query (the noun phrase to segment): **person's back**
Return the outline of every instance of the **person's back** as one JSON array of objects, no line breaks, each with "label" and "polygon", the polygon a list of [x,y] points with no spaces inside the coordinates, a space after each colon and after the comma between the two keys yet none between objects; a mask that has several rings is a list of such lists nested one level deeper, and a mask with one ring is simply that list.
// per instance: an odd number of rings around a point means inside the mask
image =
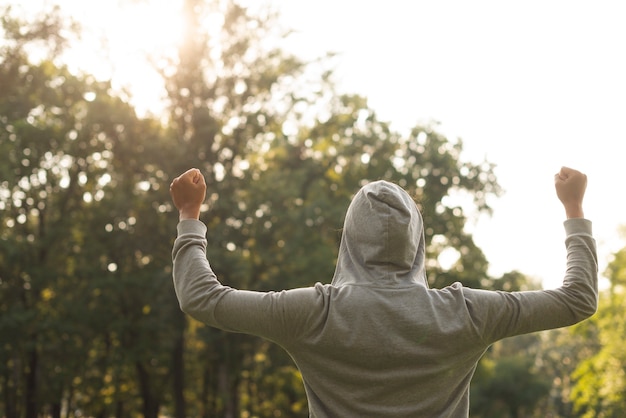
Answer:
[{"label": "person's back", "polygon": [[[567,190],[559,195],[571,220],[565,221],[568,265],[563,287],[554,290],[510,293],[468,289],[457,283],[444,289],[429,289],[425,274],[425,240],[421,215],[409,195],[397,185],[383,181],[367,184],[355,196],[346,215],[335,275],[331,284],[269,293],[236,290],[222,286],[212,272],[205,256],[205,226],[196,220],[194,204],[192,220],[187,220],[184,193],[177,194],[175,181],[172,194],[181,215],[173,256],[175,287],[183,310],[203,322],[227,330],[254,334],[278,343],[288,351],[301,371],[309,403],[310,414],[314,417],[467,417],[469,409],[469,384],[478,361],[490,344],[504,337],[573,324],[595,313],[597,296],[595,247],[589,221],[582,219],[582,195],[584,188],[577,177],[577,184],[570,179]],[[199,184],[181,176],[191,196]]]},{"label": "person's back", "polygon": [[431,416],[435,417],[468,415],[469,401],[467,389],[478,360],[487,346],[473,327],[459,286],[444,290],[428,290],[419,286],[387,288],[349,285],[338,288],[326,287],[328,308],[326,319],[308,332],[283,345],[290,352],[302,373],[311,410],[319,417],[408,417]]}]

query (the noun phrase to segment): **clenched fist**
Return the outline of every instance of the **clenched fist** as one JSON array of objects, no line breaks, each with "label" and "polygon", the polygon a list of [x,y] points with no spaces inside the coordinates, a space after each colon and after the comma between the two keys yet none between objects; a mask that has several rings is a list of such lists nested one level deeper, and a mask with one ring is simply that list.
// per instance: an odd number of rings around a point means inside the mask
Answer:
[{"label": "clenched fist", "polygon": [[204,178],[199,169],[192,168],[179,176],[173,180],[170,186],[170,194],[174,204],[179,211],[179,216],[180,220],[189,219],[198,219],[200,214],[200,210],[206,196],[206,183]]},{"label": "clenched fist", "polygon": [[580,218],[584,217],[582,204],[587,184],[587,176],[579,171],[566,167],[562,167],[560,171],[554,177],[557,196],[562,203],[565,209],[567,218]]}]

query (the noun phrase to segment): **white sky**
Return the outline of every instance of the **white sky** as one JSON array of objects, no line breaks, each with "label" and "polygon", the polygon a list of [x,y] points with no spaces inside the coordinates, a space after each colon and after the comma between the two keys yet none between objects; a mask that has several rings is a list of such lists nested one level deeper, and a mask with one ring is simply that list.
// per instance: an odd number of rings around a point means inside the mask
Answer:
[{"label": "white sky", "polygon": [[[626,200],[621,182],[626,177],[621,170],[626,127],[626,1],[534,0],[516,1],[411,0],[266,0],[278,6],[285,24],[298,32],[287,45],[311,58],[332,50],[340,54],[336,73],[340,91],[365,95],[380,117],[401,131],[422,122],[439,121],[441,131],[451,139],[462,138],[465,149],[462,159],[480,162],[484,159],[497,164],[496,173],[506,195],[493,202],[494,216],[469,225],[479,246],[485,251],[494,277],[515,269],[542,280],[545,287],[556,287],[561,281],[565,263],[562,222],[565,216],[553,190],[553,176],[563,164],[582,170],[589,178],[585,207],[586,216],[592,220],[599,248],[600,272],[604,272],[611,253],[625,246],[626,242],[618,233],[619,226],[626,224]],[[105,32],[117,34],[110,42],[115,67],[98,68],[96,75],[113,76],[141,92],[148,101],[157,101],[160,94],[158,76],[142,69],[143,50],[171,48],[177,36],[171,25],[173,0],[155,0],[152,7],[138,0],[127,15],[117,13],[116,2],[92,2],[76,0],[24,0],[19,3],[31,11],[58,2],[74,10],[75,17],[85,22],[92,41]],[[94,63],[102,51],[93,47],[74,51],[75,60]],[[0,4],[16,2],[0,0]]]},{"label": "white sky", "polygon": [[560,284],[565,265],[562,223],[564,212],[554,193],[553,176],[563,164],[578,169],[589,175],[585,204],[586,217],[592,220],[599,248],[600,272],[604,272],[611,253],[626,245],[617,228],[626,223],[626,199],[622,183],[626,131],[626,1],[536,1],[391,0],[379,1],[338,0],[273,0],[281,4],[281,15],[289,25],[299,30],[297,41],[298,49],[318,53],[330,50],[341,53],[338,74],[342,90],[365,95],[380,117],[402,130],[424,121],[435,120],[450,139],[462,138],[465,150],[463,158],[479,162],[484,159],[497,164],[496,175],[507,193],[494,203],[494,217],[481,219],[472,229],[476,241],[486,254],[494,277],[514,269],[542,280],[546,288]]}]

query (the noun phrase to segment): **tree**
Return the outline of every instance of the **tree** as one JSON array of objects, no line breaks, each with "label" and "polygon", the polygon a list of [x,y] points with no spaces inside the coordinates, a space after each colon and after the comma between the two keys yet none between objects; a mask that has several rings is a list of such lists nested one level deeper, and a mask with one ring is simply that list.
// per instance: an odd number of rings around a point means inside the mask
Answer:
[{"label": "tree", "polygon": [[[73,321],[81,316],[76,307],[81,306],[80,287],[73,286],[71,278],[75,271],[72,259],[80,245],[80,233],[73,223],[72,216],[81,212],[85,207],[84,192],[95,187],[102,172],[97,165],[89,164],[89,159],[102,150],[100,142],[91,137],[94,147],[87,148],[79,135],[93,127],[82,123],[91,105],[90,96],[107,90],[107,86],[94,82],[91,78],[78,79],[46,59],[36,66],[28,61],[26,48],[31,42],[47,40],[53,56],[65,40],[59,35],[62,25],[55,11],[36,24],[30,25],[11,19],[8,13],[2,18],[6,41],[2,46],[2,60],[0,64],[0,89],[3,93],[0,103],[0,147],[5,157],[2,167],[0,203],[2,207],[0,283],[3,290],[0,305],[4,340],[2,345],[1,384],[6,401],[6,415],[32,417],[38,414],[41,403],[58,397],[67,387],[72,374],[80,363],[82,353],[77,351],[90,336],[82,321]],[[51,411],[57,416],[61,406],[52,401]],[[57,363],[52,374],[42,374],[42,370]]]},{"label": "tree", "polygon": [[[121,415],[136,408],[133,398],[140,396],[145,417],[158,415],[170,377],[172,357],[182,339],[182,316],[172,292],[163,292],[163,288],[171,288],[170,274],[171,228],[169,198],[163,177],[170,161],[160,126],[151,120],[138,121],[133,108],[112,94],[110,85],[87,76],[76,75],[46,59],[39,63],[30,63],[26,49],[33,40],[59,37],[60,17],[54,14],[33,26],[3,18],[8,41],[3,47],[0,83],[3,93],[0,103],[0,146],[7,154],[7,164],[3,165],[0,201],[2,207],[0,284],[4,290],[0,302],[3,335],[0,389],[5,396],[7,416],[21,416],[34,416],[45,410],[59,417],[62,402],[97,415]],[[155,346],[154,340],[166,342]]]},{"label": "tree", "polygon": [[[265,48],[261,41],[271,29],[266,17],[252,16],[235,2],[211,3],[190,0],[184,3],[187,20],[186,42],[169,66],[163,70],[169,95],[172,134],[176,139],[179,165],[168,172],[176,175],[191,166],[200,167],[207,176],[212,209],[211,220],[215,248],[243,248],[243,237],[236,226],[246,220],[244,203],[241,198],[253,180],[248,169],[252,155],[259,149],[268,146],[281,131],[283,116],[276,105],[290,107],[288,82],[296,78],[303,64],[275,48]],[[216,330],[201,330],[191,338],[200,337],[201,346],[205,350],[199,363],[187,368],[187,376],[196,376],[196,369],[211,371],[210,376],[204,373],[198,374],[199,381],[186,385],[192,393],[197,387],[200,393],[186,396],[207,399],[200,413],[207,415],[235,416],[238,403],[236,387],[241,379],[241,366],[245,357],[249,356],[250,341],[240,336],[224,335]],[[226,282],[250,287],[249,263],[241,259],[240,251],[230,250],[222,260],[235,268],[229,269],[229,275],[223,275]],[[210,33],[200,23],[209,15],[223,20]]]}]

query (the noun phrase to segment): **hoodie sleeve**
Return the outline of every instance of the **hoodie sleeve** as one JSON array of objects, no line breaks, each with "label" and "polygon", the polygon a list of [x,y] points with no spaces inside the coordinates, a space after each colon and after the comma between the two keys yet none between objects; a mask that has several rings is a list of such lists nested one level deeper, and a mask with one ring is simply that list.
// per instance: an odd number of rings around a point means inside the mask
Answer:
[{"label": "hoodie sleeve", "polygon": [[573,325],[591,316],[596,312],[598,295],[597,274],[597,255],[595,241],[592,236],[591,221],[584,219],[567,219],[564,223],[566,235],[565,243],[567,252],[566,270],[562,286],[556,289],[532,291],[508,292],[464,289],[466,303],[473,324],[485,343],[490,344],[505,337]]},{"label": "hoodie sleeve", "polygon": [[294,337],[296,332],[315,326],[325,308],[327,291],[321,284],[314,287],[275,292],[259,292],[233,289],[220,283],[212,269],[206,256],[207,241],[205,237],[207,230],[202,222],[195,220],[182,220],[177,227],[178,235],[172,250],[174,288],[182,311],[203,323],[228,331],[247,333],[263,337],[279,343]]}]

